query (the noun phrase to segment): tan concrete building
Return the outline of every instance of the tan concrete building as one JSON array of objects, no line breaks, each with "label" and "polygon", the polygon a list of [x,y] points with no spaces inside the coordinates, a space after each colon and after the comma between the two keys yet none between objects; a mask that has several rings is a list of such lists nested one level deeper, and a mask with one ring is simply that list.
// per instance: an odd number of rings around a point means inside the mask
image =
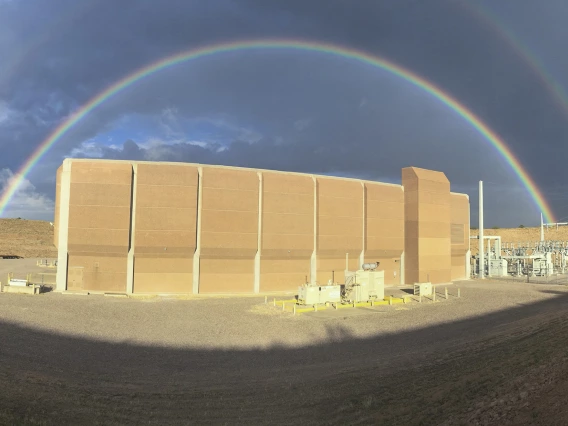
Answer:
[{"label": "tan concrete building", "polygon": [[349,270],[358,269],[363,262],[381,261],[380,268],[385,270],[385,284],[390,285],[429,281],[439,283],[469,277],[469,200],[467,195],[451,193],[449,182],[443,173],[415,168],[402,169],[402,185],[314,175],[195,164],[66,159],[58,170],[55,217],[55,244],[58,249],[57,290],[132,293],[253,293],[294,291],[306,281],[324,284],[331,279],[342,284],[347,262]]}]

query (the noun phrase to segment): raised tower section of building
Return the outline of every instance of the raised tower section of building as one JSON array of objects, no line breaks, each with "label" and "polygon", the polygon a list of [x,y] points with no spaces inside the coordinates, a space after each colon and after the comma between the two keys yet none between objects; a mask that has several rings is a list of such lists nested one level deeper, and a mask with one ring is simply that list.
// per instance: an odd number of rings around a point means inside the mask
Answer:
[{"label": "raised tower section of building", "polygon": [[452,278],[451,245],[451,205],[450,184],[444,173],[412,167],[402,169],[402,182],[404,189],[405,199],[405,277],[407,282],[428,282],[437,283],[450,282]]}]

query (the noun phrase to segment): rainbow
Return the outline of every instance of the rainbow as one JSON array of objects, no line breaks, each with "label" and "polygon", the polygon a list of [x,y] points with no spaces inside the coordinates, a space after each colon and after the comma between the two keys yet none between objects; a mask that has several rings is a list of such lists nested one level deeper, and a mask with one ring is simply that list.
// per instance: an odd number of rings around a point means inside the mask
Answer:
[{"label": "rainbow", "polygon": [[2,215],[8,204],[29,172],[57,141],[94,109],[113,96],[140,80],[162,70],[184,62],[222,53],[238,51],[265,49],[282,49],[325,53],[355,60],[387,71],[405,80],[428,93],[446,105],[474,127],[499,153],[511,167],[549,223],[554,222],[554,216],[550,207],[533,180],[502,139],[469,110],[448,94],[418,75],[390,61],[358,50],[325,43],[283,39],[269,40],[263,39],[231,42],[211,45],[182,52],[165,58],[141,68],[109,86],[64,120],[36,149],[16,173],[5,189],[0,199],[0,215]]},{"label": "rainbow", "polygon": [[564,114],[568,117],[568,95],[564,89],[547,70],[545,66],[542,62],[512,31],[500,22],[498,16],[488,8],[477,2],[460,2],[459,4],[474,14],[481,21],[489,25],[494,32],[503,40],[508,44],[511,49],[526,63],[541,83],[552,96],[557,104],[562,108]]},{"label": "rainbow", "polygon": [[68,28],[67,24],[85,16],[96,6],[96,2],[75,2],[72,6],[68,6],[63,13],[58,15],[57,18],[49,22],[45,29],[24,42],[12,56],[2,58],[2,67],[0,67],[0,87],[10,84],[10,79],[24,66],[33,66],[26,63],[28,59],[32,58],[42,47],[50,41],[65,34],[65,30]]}]

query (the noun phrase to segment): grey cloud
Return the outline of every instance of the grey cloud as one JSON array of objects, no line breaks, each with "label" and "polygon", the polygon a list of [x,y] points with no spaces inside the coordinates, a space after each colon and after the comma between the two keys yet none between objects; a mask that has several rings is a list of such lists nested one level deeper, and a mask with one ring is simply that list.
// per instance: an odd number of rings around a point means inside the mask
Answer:
[{"label": "grey cloud", "polygon": [[[286,37],[327,41],[382,55],[429,79],[464,104],[501,135],[543,188],[549,188],[550,196],[561,212],[568,210],[555,194],[563,190],[563,166],[568,147],[562,140],[568,129],[568,121],[528,65],[459,1],[345,1],[309,2],[297,0],[260,0],[162,1],[140,0],[77,2],[69,0],[14,2],[0,14],[0,57],[13,59],[10,73],[0,63],[0,100],[18,119],[8,124],[0,121],[0,168],[15,169],[67,115],[110,84],[142,66],[173,53],[220,41],[259,37]],[[470,189],[479,178],[503,183],[519,215],[532,216],[534,209],[526,194],[513,192],[519,185],[512,173],[491,147],[459,116],[423,92],[377,69],[321,54],[264,51],[219,55],[172,68],[131,86],[93,111],[58,142],[29,177],[39,192],[53,194],[53,173],[64,157],[101,133],[113,130],[124,116],[135,115],[142,119],[159,120],[164,110],[175,109],[177,122],[163,121],[163,130],[169,138],[191,140],[194,135],[184,133],[184,120],[227,116],[233,118],[233,143],[220,153],[220,141],[211,140],[204,146],[168,142],[161,146],[147,147],[133,134],[121,149],[99,146],[103,157],[140,159],[145,158],[228,164],[398,180],[402,166],[415,165],[444,170],[455,185]],[[551,61],[564,30],[557,25],[568,15],[567,9],[556,0],[537,22],[539,42],[552,40],[541,52]],[[534,21],[537,11],[525,1],[510,14],[519,29]],[[567,75],[568,64],[562,57],[554,63],[556,76]],[[299,132],[293,126],[309,116],[310,124]],[[506,15],[508,6],[501,3],[495,8]]]}]

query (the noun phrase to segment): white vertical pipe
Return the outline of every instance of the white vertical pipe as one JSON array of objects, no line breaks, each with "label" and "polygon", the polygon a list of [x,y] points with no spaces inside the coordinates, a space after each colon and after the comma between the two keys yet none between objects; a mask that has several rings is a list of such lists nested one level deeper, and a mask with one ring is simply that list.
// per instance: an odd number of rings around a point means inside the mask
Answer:
[{"label": "white vertical pipe", "polygon": [[366,238],[367,240],[366,233],[366,221],[367,201],[367,197],[366,190],[364,182],[361,181],[362,192],[363,196],[362,210],[362,219],[363,223],[362,230],[362,248],[361,252],[359,256],[359,266],[357,269],[361,268],[361,266],[365,261],[365,254],[367,243]]},{"label": "white vertical pipe", "polygon": [[482,280],[485,278],[484,269],[484,235],[483,230],[484,232],[483,213],[483,182],[479,180],[479,226],[478,224],[479,230],[479,245],[478,243],[479,251],[479,276]]},{"label": "white vertical pipe", "polygon": [[317,278],[317,255],[318,245],[317,247],[318,239],[318,186],[316,177],[312,175],[313,186],[314,192],[313,191],[314,203],[313,231],[314,232],[313,249],[310,265],[310,284],[315,285]]},{"label": "white vertical pipe", "polygon": [[540,241],[543,242],[544,240],[544,230],[543,219],[543,215],[541,211],[541,224]]}]

